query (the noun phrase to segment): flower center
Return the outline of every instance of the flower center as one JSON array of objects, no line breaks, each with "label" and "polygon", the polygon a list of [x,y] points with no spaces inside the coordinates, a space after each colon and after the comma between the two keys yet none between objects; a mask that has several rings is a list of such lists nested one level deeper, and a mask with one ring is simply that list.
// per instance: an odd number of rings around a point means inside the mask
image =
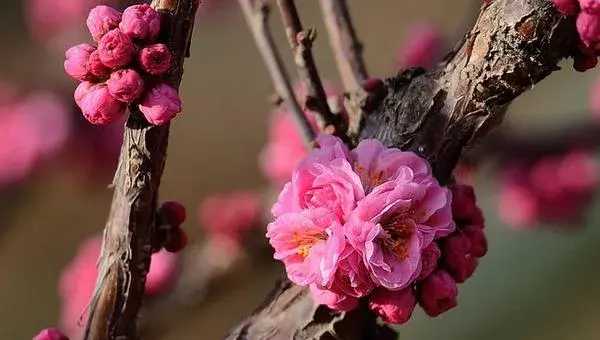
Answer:
[{"label": "flower center", "polygon": [[393,216],[383,223],[382,225],[387,234],[387,238],[383,239],[383,246],[394,254],[398,260],[403,260],[408,257],[409,249],[409,242],[414,232],[414,224],[407,218],[407,214],[398,214]]},{"label": "flower center", "polygon": [[377,186],[382,184],[386,181],[388,177],[386,172],[383,170],[376,171],[376,167],[373,167],[367,171],[362,165],[360,165],[358,161],[354,161],[354,170],[359,176],[365,187],[365,191],[370,191]]},{"label": "flower center", "polygon": [[314,233],[302,234],[294,233],[292,237],[292,241],[297,245],[297,254],[305,258],[309,255],[309,252],[313,245],[316,243],[327,239],[327,235],[324,231],[319,233]]}]

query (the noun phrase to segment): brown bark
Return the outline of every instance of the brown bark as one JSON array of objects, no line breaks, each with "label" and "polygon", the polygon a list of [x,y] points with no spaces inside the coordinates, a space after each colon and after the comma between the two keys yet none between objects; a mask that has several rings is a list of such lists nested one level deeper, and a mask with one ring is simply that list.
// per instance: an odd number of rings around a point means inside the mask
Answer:
[{"label": "brown bark", "polygon": [[[162,126],[155,126],[148,123],[135,105],[130,105],[130,115],[125,127],[124,138],[118,165],[113,182],[114,193],[109,216],[104,231],[104,236],[97,283],[89,307],[89,315],[85,336],[85,340],[105,340],[110,339],[129,340],[137,339],[137,316],[142,301],[146,276],[149,268],[154,232],[154,222],[156,211],[158,190],[166,158],[169,130],[169,124]],[[183,72],[183,60],[188,56],[194,19],[199,0],[154,0],[151,5],[162,15],[162,26],[159,41],[168,45],[174,56],[172,68],[165,77],[165,81],[178,88]]]},{"label": "brown bark", "polygon": [[[370,101],[365,109],[367,115],[361,125],[360,138],[378,138],[386,145],[415,151],[430,161],[435,175],[441,183],[447,183],[464,147],[489,133],[492,128],[500,124],[510,102],[554,71],[559,69],[557,64],[562,58],[567,57],[577,38],[573,19],[559,15],[548,0],[497,0],[484,6],[474,27],[436,69],[428,72],[418,69],[406,70],[384,82],[385,89],[380,97]],[[263,305],[228,335],[226,339],[381,339],[385,336],[376,332],[388,332],[375,324],[374,316],[363,306],[353,312],[342,313],[315,306],[306,289],[285,282],[280,284]]]}]

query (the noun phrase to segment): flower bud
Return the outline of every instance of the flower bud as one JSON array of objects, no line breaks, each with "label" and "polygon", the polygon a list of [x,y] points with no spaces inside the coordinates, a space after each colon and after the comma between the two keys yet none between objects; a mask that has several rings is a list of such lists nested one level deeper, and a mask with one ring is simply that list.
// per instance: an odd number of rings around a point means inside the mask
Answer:
[{"label": "flower bud", "polygon": [[487,252],[488,248],[487,239],[483,230],[480,226],[472,225],[462,228],[462,231],[467,238],[469,239],[471,247],[470,248],[471,255],[479,258],[484,256]]},{"label": "flower bud", "polygon": [[84,95],[81,101],[81,109],[85,118],[93,124],[102,125],[113,123],[121,119],[125,112],[126,108],[126,104],[115,99],[109,92],[107,86],[103,85],[93,87],[89,92]]},{"label": "flower bud", "polygon": [[183,229],[179,228],[175,228],[167,241],[165,245],[165,250],[172,253],[176,253],[181,251],[185,248],[189,241],[188,237],[186,233]]},{"label": "flower bud", "polygon": [[599,49],[600,37],[600,15],[591,14],[584,12],[580,12],[577,17],[576,24],[577,29],[579,33],[581,40],[585,46],[595,51]]},{"label": "flower bud", "polygon": [[428,316],[435,317],[455,307],[458,304],[456,298],[458,294],[456,283],[448,273],[442,270],[437,270],[421,282],[418,292],[418,302]]},{"label": "flower bud", "polygon": [[110,73],[110,69],[105,65],[101,62],[98,50],[94,50],[90,55],[86,67],[88,72],[98,78],[103,78],[107,77]]},{"label": "flower bud", "polygon": [[182,224],[186,219],[186,210],[184,206],[180,203],[176,201],[168,201],[163,203],[159,209],[159,214],[162,218],[165,223],[171,226],[178,226]]},{"label": "flower bud", "polygon": [[169,85],[163,83],[157,85],[143,97],[139,105],[140,110],[151,124],[158,125],[163,125],[167,123],[177,115],[182,109],[182,103],[176,89],[175,89]]},{"label": "flower bud", "polygon": [[[600,14],[600,1],[596,0],[579,0],[579,4],[582,11],[585,12],[592,14]],[[563,0],[562,0],[561,2],[567,2]],[[568,2],[574,2],[574,0],[570,1]],[[553,0],[556,2],[559,0]]]},{"label": "flower bud", "polygon": [[96,86],[99,86],[96,84],[92,83],[88,81],[82,81],[77,87],[74,92],[74,100],[77,105],[81,108],[84,97]]},{"label": "flower bud", "polygon": [[140,4],[131,6],[124,10],[121,23],[119,25],[120,30],[133,39],[136,39],[147,42],[151,42],[155,40],[159,33],[161,20],[160,15],[151,7],[147,4]]},{"label": "flower bud", "polygon": [[144,89],[144,83],[141,76],[133,69],[121,69],[112,73],[106,84],[111,95],[118,100],[128,104],[139,97]]},{"label": "flower bud", "polygon": [[138,62],[143,71],[153,75],[160,75],[166,72],[171,67],[172,57],[171,53],[166,45],[162,44],[155,44],[142,49],[139,53],[138,58]]},{"label": "flower bud", "polygon": [[65,58],[64,67],[67,74],[77,80],[88,80],[89,76],[87,68],[87,64],[91,54],[97,49],[93,46],[86,43],[81,43],[83,44],[76,45],[68,49],[65,53]]},{"label": "flower bud", "polygon": [[129,37],[117,29],[114,29],[105,34],[99,42],[98,45],[99,56],[102,63],[108,67],[113,68],[118,68],[127,65],[131,60],[135,52],[135,46]]},{"label": "flower bud", "polygon": [[422,264],[421,271],[416,280],[421,280],[425,278],[429,275],[436,269],[438,261],[441,256],[441,252],[438,246],[434,242],[422,250],[421,259]]},{"label": "flower bud", "polygon": [[87,26],[93,38],[98,43],[102,37],[108,32],[118,27],[121,20],[121,13],[115,9],[108,6],[101,5],[95,7],[90,11],[86,21]]},{"label": "flower bud", "polygon": [[459,234],[455,234],[443,240],[441,244],[441,248],[444,265],[447,270],[456,282],[462,283],[472,275],[478,264],[476,257],[471,254],[471,244],[469,240],[466,236]]},{"label": "flower bud", "polygon": [[402,324],[407,322],[410,318],[417,302],[415,294],[411,287],[398,291],[391,291],[381,288],[377,289],[369,299],[369,308],[385,322],[393,324]]}]

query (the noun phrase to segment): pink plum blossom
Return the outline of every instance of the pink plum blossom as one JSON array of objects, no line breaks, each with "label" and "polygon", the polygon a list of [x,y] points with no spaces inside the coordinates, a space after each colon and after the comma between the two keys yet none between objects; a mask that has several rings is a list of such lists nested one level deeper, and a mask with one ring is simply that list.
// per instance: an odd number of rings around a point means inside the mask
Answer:
[{"label": "pink plum blossom", "polygon": [[401,47],[397,62],[397,66],[400,68],[419,67],[428,68],[433,66],[442,51],[442,39],[441,34],[437,28],[431,24],[425,23],[421,23],[411,28],[406,39]]},{"label": "pink plum blossom", "polygon": [[261,205],[260,198],[256,193],[249,191],[240,191],[229,194],[217,195],[210,196],[203,200],[198,211],[198,215],[200,223],[207,232],[212,235],[220,235],[225,236],[241,244],[246,233],[257,223],[261,216]]},{"label": "pink plum blossom", "polygon": [[384,289],[377,289],[369,299],[369,309],[381,318],[385,322],[393,324],[401,324],[405,323],[409,320],[416,305],[417,301],[415,294],[412,288],[411,287],[398,291],[391,291]]},{"label": "pink plum blossom", "polygon": [[420,283],[418,299],[419,304],[428,316],[435,317],[457,306],[456,298],[458,294],[456,283],[448,273],[442,270],[437,270],[429,276],[425,280]]},{"label": "pink plum blossom", "polygon": [[592,14],[585,12],[580,12],[577,17],[576,24],[577,29],[581,40],[585,46],[595,51],[599,49],[600,45],[600,15],[596,14]]},{"label": "pink plum blossom", "polygon": [[86,22],[88,28],[93,38],[96,42],[100,42],[101,38],[105,35],[110,31],[118,28],[122,15],[119,11],[109,6],[100,5],[93,8],[89,13]]},{"label": "pink plum blossom", "polygon": [[86,43],[82,43],[74,46],[68,49],[65,54],[64,68],[67,74],[77,80],[89,80],[90,76],[88,72],[87,65],[90,58],[91,53],[97,49],[91,45]]},{"label": "pink plum blossom", "polygon": [[33,340],[70,340],[59,330],[55,328],[48,328],[43,330],[34,337]]},{"label": "pink plum blossom", "polygon": [[271,245],[275,250],[274,258],[284,262],[288,277],[291,281],[299,285],[317,284],[321,287],[328,287],[333,279],[338,266],[339,258],[345,246],[345,242],[342,227],[338,221],[336,215],[324,208],[314,208],[285,214],[277,218],[267,226],[267,236]]},{"label": "pink plum blossom", "polygon": [[154,125],[164,125],[170,122],[176,115],[182,111],[182,103],[177,90],[168,84],[160,83],[148,91],[142,98],[138,106],[140,110],[144,115],[148,122]]},{"label": "pink plum blossom", "polygon": [[348,151],[339,138],[327,135],[321,135],[317,138],[320,148],[314,150],[302,161],[294,172],[291,181],[286,184],[272,210],[273,215],[277,217],[289,212],[298,212],[302,210],[317,207],[326,207],[336,214],[340,219],[348,217],[350,212],[356,206],[356,202],[364,198],[364,191],[359,177],[354,171],[348,158]]},{"label": "pink plum blossom", "polygon": [[98,49],[100,61],[109,68],[118,68],[127,65],[133,58],[135,51],[135,47],[130,38],[118,29],[113,29],[104,34],[98,43]]},{"label": "pink plum blossom", "polygon": [[343,295],[355,297],[362,297],[367,295],[375,288],[375,284],[371,278],[368,270],[363,261],[362,256],[353,246],[347,243],[340,255],[338,266],[334,279],[328,289],[334,292]]},{"label": "pink plum blossom", "polygon": [[116,99],[125,103],[129,103],[137,99],[141,94],[144,88],[144,83],[142,78],[134,69],[122,69],[113,72],[106,83],[110,94]]},{"label": "pink plum blossom", "polygon": [[81,91],[85,93],[80,101],[80,107],[85,118],[93,124],[100,125],[115,123],[122,118],[126,110],[126,104],[119,101],[111,95],[107,85],[93,86],[86,94],[84,89]]},{"label": "pink plum blossom", "polygon": [[159,294],[167,290],[173,282],[177,261],[177,255],[166,251],[160,251],[152,255],[151,264],[151,270],[147,273],[145,288],[145,294],[150,295],[154,295]]},{"label": "pink plum blossom", "polygon": [[163,74],[168,71],[171,66],[172,60],[172,55],[170,51],[166,45],[162,44],[155,44],[141,49],[138,55],[138,63],[141,69],[145,72],[152,75],[159,75]]},{"label": "pink plum blossom", "polygon": [[310,292],[313,299],[317,304],[325,305],[332,309],[342,311],[350,311],[358,307],[359,301],[356,297],[349,296],[335,293],[329,290],[321,289],[315,285],[313,283],[310,287]]},{"label": "pink plum blossom", "polygon": [[128,35],[133,39],[137,39],[141,41],[150,42],[154,41],[158,35],[160,29],[161,19],[160,15],[151,7],[147,4],[136,5],[130,6],[124,10],[119,27],[122,32]]}]

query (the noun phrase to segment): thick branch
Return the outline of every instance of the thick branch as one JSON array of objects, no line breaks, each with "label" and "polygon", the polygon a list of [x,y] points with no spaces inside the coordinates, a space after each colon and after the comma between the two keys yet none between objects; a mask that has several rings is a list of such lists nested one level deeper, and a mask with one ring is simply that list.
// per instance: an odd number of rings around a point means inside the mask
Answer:
[{"label": "thick branch", "polygon": [[[113,183],[114,193],[109,217],[104,230],[103,246],[99,264],[99,272],[94,294],[90,302],[88,323],[87,323],[85,340],[106,340],[110,339],[131,340],[137,339],[137,316],[142,300],[147,272],[149,268],[158,190],[166,158],[169,130],[169,125],[155,126],[148,123],[135,105],[131,105],[129,118],[125,126],[124,139],[118,166]],[[154,0],[151,5],[162,15],[162,28],[159,40],[168,45],[174,56],[172,68],[164,80],[178,88],[183,72],[184,57],[188,56],[195,14],[198,6],[198,0]]]},{"label": "thick branch", "polygon": [[362,52],[363,46],[358,37],[352,21],[346,0],[320,0],[321,7],[329,37],[330,42],[344,87],[349,99],[346,104],[349,115],[348,135],[352,138],[358,134],[363,115],[363,107],[366,94],[361,85],[367,80],[368,76]]},{"label": "thick branch", "polygon": [[[366,120],[360,138],[377,138],[387,145],[413,150],[430,160],[435,176],[443,183],[447,182],[465,146],[484,136],[502,120],[505,109],[511,101],[557,69],[557,63],[568,54],[577,38],[573,19],[559,15],[548,0],[496,0],[483,9],[473,29],[437,69],[427,74],[423,69],[403,71],[398,76],[386,80],[387,93],[378,105],[374,105]],[[317,312],[324,309],[314,306],[306,289],[287,284],[281,286],[254,315],[245,320],[227,339],[312,339],[331,338],[334,331],[339,339],[373,339],[368,331],[369,322],[352,322],[347,326],[345,322],[359,314],[358,320],[370,320],[371,314],[364,306],[350,313]],[[357,331],[348,336],[345,327],[359,327]],[[322,333],[311,332],[316,324]]]},{"label": "thick branch", "polygon": [[305,106],[310,110],[316,112],[320,121],[319,125],[323,128],[328,130],[333,128],[336,135],[343,136],[346,132],[339,115],[333,114],[329,106],[326,93],[324,89],[320,75],[312,53],[312,48],[313,42],[316,37],[316,32],[313,28],[304,32],[294,0],[277,0],[288,40],[294,54],[294,58],[297,68],[299,74],[306,92]]},{"label": "thick branch", "polygon": [[285,68],[282,60],[278,52],[274,41],[268,26],[268,19],[270,8],[263,0],[239,0],[239,3],[256,44],[265,62],[268,72],[272,79],[277,94],[284,102],[291,113],[302,137],[306,145],[311,149],[314,142],[315,134],[308,120],[298,102],[294,94],[290,78]]}]

